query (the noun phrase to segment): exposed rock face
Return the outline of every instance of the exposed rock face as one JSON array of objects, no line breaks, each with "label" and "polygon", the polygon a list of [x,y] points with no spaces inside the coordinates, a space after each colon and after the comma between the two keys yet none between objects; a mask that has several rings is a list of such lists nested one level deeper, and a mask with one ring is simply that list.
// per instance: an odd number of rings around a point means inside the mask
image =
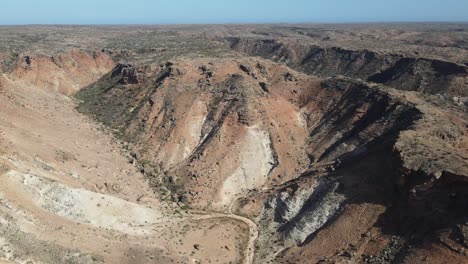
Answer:
[{"label": "exposed rock face", "polygon": [[[307,131],[306,121],[299,110],[301,88],[319,84],[318,80],[296,72],[296,82],[285,82],[283,78],[290,69],[276,66],[267,61],[247,60],[240,62],[229,60],[217,62],[200,60],[198,61],[180,61],[162,65],[154,72],[149,71],[143,74],[146,81],[129,89],[113,89],[126,73],[119,65],[102,86],[88,89],[80,93],[79,97],[88,102],[81,107],[94,108],[93,103],[88,100],[92,97],[97,99],[94,110],[99,113],[118,108],[119,103],[114,98],[125,98],[125,106],[120,113],[116,111],[103,119],[109,120],[111,125],[124,128],[124,133],[143,143],[140,150],[145,158],[160,166],[171,175],[176,176],[178,182],[186,186],[187,193],[183,194],[183,198],[200,207],[225,208],[238,197],[243,196],[248,190],[259,189],[276,181],[282,182],[297,177],[301,170],[305,169],[309,161],[304,147]],[[288,146],[295,146],[292,152]],[[119,121],[119,116],[126,116]]]},{"label": "exposed rock face", "polygon": [[467,82],[468,74],[466,65],[431,59],[402,57],[401,55],[379,53],[367,50],[350,50],[339,47],[324,47],[283,42],[271,39],[256,39],[228,38],[231,48],[251,55],[265,57],[305,72],[322,76],[344,75],[389,85],[404,90],[419,91],[431,94],[444,93],[451,95],[468,96]]},{"label": "exposed rock face", "polygon": [[[420,31],[367,28],[364,33],[358,24],[350,30],[340,26],[288,26],[206,27],[200,33],[192,27],[151,31],[149,27],[135,33],[127,28],[105,41],[108,47],[119,47],[124,43],[134,43],[137,50],[105,49],[92,55],[79,51],[51,57],[20,55],[10,75],[0,75],[0,95],[3,100],[0,122],[0,165],[2,194],[0,198],[0,249],[9,250],[8,244],[18,244],[19,251],[10,251],[6,257],[19,262],[29,262],[30,248],[38,248],[54,261],[41,260],[46,263],[81,262],[77,259],[59,259],[60,252],[78,249],[108,256],[103,262],[181,263],[196,262],[238,263],[243,256],[246,263],[466,263],[468,240],[468,143],[467,90],[466,35],[457,31],[467,26],[454,26],[437,33]],[[111,127],[126,150],[113,145],[100,128],[73,110],[73,99],[38,90],[39,87],[71,95],[83,86],[88,86],[76,94],[81,103],[79,109]],[[3,72],[9,72],[16,52],[0,55]],[[249,38],[226,38],[232,49],[260,58],[246,58],[237,52],[224,50],[221,41],[232,34]],[[31,237],[18,238],[18,231],[37,234],[36,242],[21,246]],[[46,245],[45,241],[65,247],[48,252],[34,245]],[[160,38],[168,48],[151,47]],[[138,62],[113,64],[110,56],[119,61],[131,60]],[[98,46],[103,41],[89,42],[87,37],[86,47]],[[39,39],[37,53],[49,40]],[[83,36],[80,29],[69,41]],[[159,64],[174,56],[181,59]],[[16,28],[10,34],[16,36],[22,29]],[[179,207],[175,218],[171,206]]]},{"label": "exposed rock face", "polygon": [[123,77],[118,82],[125,85],[130,84],[139,84],[141,81],[139,77],[139,74],[138,69],[130,64],[126,63],[119,63],[112,73],[112,76],[120,75]]},{"label": "exposed rock face", "polygon": [[[195,207],[217,210],[234,210],[257,219],[262,231],[257,242],[256,263],[298,261],[305,257],[313,263],[321,261],[324,256],[329,256],[331,262],[345,259],[357,261],[393,261],[410,255],[408,250],[413,246],[420,245],[423,238],[438,239],[434,230],[446,229],[456,234],[464,221],[467,202],[467,122],[464,114],[445,110],[428,103],[415,93],[342,77],[321,80],[281,65],[259,59],[226,60],[219,61],[198,59],[143,67],[118,66],[113,73],[78,94],[83,101],[80,110],[92,113],[112,127],[121,129],[123,136],[135,141],[141,157],[157,165],[170,176],[169,180],[160,179],[160,187],[168,181],[177,198]],[[357,65],[378,55],[370,53],[360,56],[349,53],[345,57]],[[140,82],[132,86],[122,86],[122,77],[130,76],[136,72]],[[448,75],[433,75],[441,83],[449,82],[444,76],[464,74],[460,68],[448,69]],[[346,254],[336,256],[336,247],[344,248]],[[371,246],[375,238],[383,239],[378,245]],[[352,245],[341,245],[341,241],[352,241]]]},{"label": "exposed rock face", "polygon": [[[127,151],[109,134],[103,131],[100,125],[75,110],[76,103],[69,97],[26,84],[19,81],[15,82],[8,78],[5,86],[0,91],[0,263],[7,263],[136,263],[191,263],[194,258],[213,263],[237,263],[243,259],[245,246],[248,242],[249,228],[242,222],[219,216],[203,219],[183,212],[175,214],[174,210],[178,208],[162,201],[148,183],[140,171],[150,171],[147,167],[142,168],[128,162]],[[195,242],[200,249],[196,257],[192,253]],[[224,246],[219,255],[220,245]],[[189,241],[182,245],[179,241]]]},{"label": "exposed rock face", "polygon": [[91,55],[79,50],[74,50],[72,52],[51,57],[38,55],[34,56],[23,55],[19,56],[10,75],[12,79],[28,82],[38,87],[59,92],[65,94],[72,94],[76,92],[80,89],[96,81],[102,76],[114,68],[114,63],[110,57],[106,54],[101,52],[96,52]]},{"label": "exposed rock face", "polygon": [[[431,230],[449,228],[455,234],[458,224],[466,221],[467,187],[466,135],[463,130],[467,123],[451,116],[450,112],[435,114],[435,109],[420,101],[401,99],[401,93],[389,90],[384,91],[345,79],[329,80],[323,84],[324,89],[339,91],[338,100],[330,105],[326,115],[311,128],[310,148],[315,155],[310,169],[299,178],[265,194],[253,194],[242,202],[244,208],[251,207],[251,201],[260,198],[266,200],[266,206],[260,215],[259,222],[264,229],[275,231],[262,233],[258,241],[257,262],[273,260],[275,255],[279,263],[307,258],[314,264],[328,254],[333,255],[342,238],[357,244],[343,245],[352,255],[354,261],[360,262],[360,255],[354,255],[363,250],[373,252],[367,244],[369,236],[384,236],[383,230],[389,230],[403,237],[393,251],[382,248],[384,254],[373,260],[379,262],[409,255],[404,251],[418,242],[420,238],[434,235]],[[385,204],[390,209],[383,215],[380,206],[368,204]],[[354,221],[363,221],[357,230]],[[376,215],[364,210],[367,206]],[[296,244],[303,245],[295,249]]]},{"label": "exposed rock face", "polygon": [[[311,233],[312,235],[323,226],[340,211],[345,199],[344,195],[337,192],[338,184],[336,183],[329,185],[319,182],[316,187],[307,189],[307,197],[304,197],[304,190],[301,190],[299,195],[293,194],[291,195],[287,192],[281,192],[277,195],[289,197],[285,202],[280,199],[284,204],[274,213],[279,214],[287,212],[287,218],[283,218],[280,222],[284,224],[279,227],[283,241],[292,246],[304,243]],[[270,206],[275,207],[274,203]]]},{"label": "exposed rock face", "polygon": [[445,92],[440,88],[449,85],[446,92],[452,95],[456,95],[467,96],[467,84],[466,83],[468,71],[466,66],[448,62],[435,60],[407,58],[401,58],[393,66],[368,78],[372,82],[384,83],[393,87],[398,87],[403,90],[413,90],[433,94]]}]

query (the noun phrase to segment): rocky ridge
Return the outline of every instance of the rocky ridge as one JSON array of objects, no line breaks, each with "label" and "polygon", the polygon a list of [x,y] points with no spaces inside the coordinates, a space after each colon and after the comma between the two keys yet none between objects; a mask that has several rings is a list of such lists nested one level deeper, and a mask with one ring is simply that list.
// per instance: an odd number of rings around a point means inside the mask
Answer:
[{"label": "rocky ridge", "polygon": [[[34,232],[39,236],[63,234],[63,226],[73,231],[60,243],[67,247],[77,241],[91,241],[105,251],[96,252],[85,242],[77,246],[107,260],[136,257],[144,263],[156,257],[161,261],[213,260],[220,263],[243,259],[246,263],[465,263],[467,258],[467,168],[466,65],[448,59],[419,56],[329,45],[328,39],[316,45],[304,40],[316,37],[306,27],[290,29],[303,37],[293,38],[283,29],[270,33],[261,31],[249,32],[247,37],[221,37],[206,33],[203,41],[225,41],[236,52],[220,57],[190,56],[159,63],[171,51],[164,48],[106,49],[92,54],[77,50],[60,55],[20,56],[3,82],[8,94],[0,93],[6,102],[2,107],[0,153],[8,167],[0,167],[3,176],[0,212],[9,217],[0,219],[24,230],[32,226],[14,211],[24,200],[31,205],[26,213],[41,229]],[[71,99],[56,93],[74,94],[80,104],[78,110],[107,125],[128,152],[124,158],[113,149],[95,145],[84,138],[65,146],[82,154],[75,157],[60,149],[70,135],[89,135],[93,141],[106,137],[72,110]],[[112,244],[109,251],[106,237],[116,233],[137,233]],[[86,168],[72,160],[93,164],[102,158],[107,170],[91,166]],[[89,236],[81,226],[91,224],[102,237]],[[174,205],[177,209],[152,210],[140,205]],[[141,240],[137,232],[149,233],[151,242]],[[15,232],[15,228],[3,228],[4,237]],[[120,212],[116,216],[103,213],[103,208]],[[95,262],[90,255],[83,255],[83,262]],[[142,249],[127,248],[126,240]],[[89,202],[98,198],[106,200],[106,204]],[[210,246],[223,255],[210,255]],[[123,179],[125,194],[117,187]],[[62,203],[73,206],[74,210],[66,210]],[[336,32],[327,32],[327,38],[333,38]],[[219,250],[219,242],[230,243]],[[129,207],[135,209],[135,215],[128,214]],[[50,147],[39,145],[44,139]],[[145,58],[154,55],[158,62]],[[57,229],[47,228],[51,221]],[[78,126],[68,123],[69,116]],[[21,196],[10,190],[21,190]],[[209,233],[211,238],[199,241]],[[224,226],[212,227],[222,221]],[[49,252],[64,252],[61,248]],[[155,249],[155,256],[147,253]],[[21,258],[7,255],[9,259]]]},{"label": "rocky ridge", "polygon": [[[345,259],[378,261],[368,256],[383,256],[379,260],[391,261],[401,258],[411,258],[419,251],[414,248],[424,240],[438,237],[431,231],[447,228],[455,232],[464,220],[465,193],[467,172],[466,139],[466,119],[464,113],[445,110],[424,100],[420,93],[394,89],[378,84],[339,77],[323,80],[268,61],[257,59],[226,59],[222,62],[208,59],[175,61],[160,65],[132,66],[130,72],[141,81],[136,83],[122,82],[129,74],[119,66],[111,74],[79,93],[77,97],[84,101],[80,110],[95,114],[98,119],[119,130],[121,134],[134,140],[141,158],[157,165],[165,175],[156,186],[177,193],[173,198],[196,208],[222,211],[233,208],[237,213],[255,218],[263,231],[257,240],[255,261],[259,263],[299,261],[304,254],[317,261]],[[326,236],[338,234],[342,228],[355,228],[345,240],[353,240],[356,244],[336,255],[317,246]],[[349,222],[366,220],[365,224],[355,227],[349,226]],[[398,248],[390,250],[392,243],[389,237],[396,237]],[[370,238],[382,240],[379,245],[370,247]],[[365,215],[356,215],[363,208],[370,208]],[[339,240],[327,241],[332,249]],[[427,224],[415,227],[423,218]],[[127,98],[122,102],[114,98]]]},{"label": "rocky ridge", "polygon": [[332,47],[304,44],[293,42],[284,42],[273,39],[226,38],[230,47],[241,52],[274,60],[310,74],[324,76],[343,75],[388,85],[402,90],[417,91],[432,94],[447,94],[451,96],[458,96],[467,97],[466,87],[468,75],[467,66],[463,64],[447,61],[414,57],[407,57],[397,54],[386,53],[369,50],[352,50],[339,47]]}]

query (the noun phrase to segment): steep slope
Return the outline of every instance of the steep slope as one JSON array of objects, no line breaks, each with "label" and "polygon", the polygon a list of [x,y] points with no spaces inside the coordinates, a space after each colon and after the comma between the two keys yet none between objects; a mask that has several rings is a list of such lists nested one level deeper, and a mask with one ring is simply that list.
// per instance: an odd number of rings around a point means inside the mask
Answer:
[{"label": "steep slope", "polygon": [[[6,48],[0,54],[0,64],[7,75],[0,75],[0,248],[0,262],[29,263],[418,263],[468,263],[468,169],[467,64],[463,38],[465,25],[451,25],[445,33],[435,32],[433,25],[418,33],[406,25],[402,31],[389,26],[297,25],[180,27],[110,27],[94,28],[74,27],[2,28],[1,38]],[[102,52],[89,53],[71,49],[71,45],[89,50],[103,47]],[[108,126],[101,126],[75,111],[78,102],[78,110]],[[136,62],[114,64],[111,57],[116,61],[131,60]],[[66,53],[52,56],[26,54],[53,54],[58,51]],[[226,51],[225,41],[232,50]],[[75,95],[76,101],[65,95]]]},{"label": "steep slope", "polygon": [[[321,80],[265,60],[244,58],[217,60],[204,59],[176,61],[161,65],[134,66],[127,64],[118,65],[113,72],[77,95],[83,101],[79,110],[89,113],[117,130],[123,137],[135,143],[135,157],[165,172],[152,182],[159,191],[170,190],[174,199],[198,208],[222,211],[232,211],[256,219],[260,228],[255,255],[255,263],[287,263],[328,261],[333,263],[347,260],[380,263],[427,257],[430,251],[421,247],[424,243],[454,260],[465,260],[467,256],[451,253],[454,248],[462,248],[464,244],[458,238],[465,222],[468,163],[465,113],[442,109],[421,99],[421,94],[403,91],[342,77]],[[447,245],[439,247],[438,239]],[[424,218],[425,224],[418,224]]]},{"label": "steep slope", "polygon": [[113,60],[106,54],[102,52],[95,52],[91,55],[81,50],[74,50],[70,52],[50,57],[43,55],[20,55],[14,64],[12,71],[9,75],[12,79],[30,84],[30,85],[69,95],[73,94],[83,87],[95,82],[103,75],[109,72],[115,66]]},{"label": "steep slope", "polygon": [[[418,262],[432,250],[448,257],[455,262],[466,261],[466,256],[452,253],[453,248],[463,248],[464,243],[454,242],[464,236],[463,227],[466,223],[466,216],[468,177],[466,118],[465,114],[455,114],[434,108],[413,95],[385,89],[384,91],[345,79],[328,81],[324,86],[339,91],[343,95],[311,132],[312,146],[317,162],[298,179],[263,194],[253,194],[241,201],[243,212],[248,213],[254,207],[250,202],[258,199],[266,201],[265,209],[260,211],[259,223],[264,231],[258,241],[257,263],[268,260],[280,263],[293,263],[303,261],[333,263],[345,261],[379,263],[397,263],[406,259]],[[439,246],[438,239],[451,246]]]},{"label": "steep slope", "polygon": [[208,261],[214,263],[239,263],[248,258],[246,246],[249,242],[249,227],[242,218],[221,214],[191,213],[175,204],[163,201],[161,193],[155,193],[137,166],[129,161],[130,155],[125,151],[123,142],[116,141],[105,128],[77,112],[75,100],[41,86],[35,86],[5,78],[0,97],[0,198],[0,263],[17,263],[193,263]]},{"label": "steep slope", "polygon": [[339,47],[324,47],[316,45],[310,45],[294,42],[283,42],[273,39],[226,38],[232,49],[255,56],[259,56],[283,63],[293,68],[312,74],[323,76],[343,75],[355,78],[359,78],[392,86],[403,90],[418,91],[431,94],[447,94],[451,96],[468,96],[468,73],[466,65],[445,61],[415,57],[405,57],[401,55],[376,52],[369,50],[352,50]]},{"label": "steep slope", "polygon": [[[268,61],[227,59],[222,61],[200,59],[193,61],[179,61],[163,65],[136,68],[125,65],[116,67],[115,71],[96,84],[79,93],[77,97],[84,101],[80,109],[96,114],[97,118],[116,128],[121,129],[126,138],[130,138],[137,143],[141,158],[157,165],[175,179],[178,185],[184,185],[190,192],[178,197],[197,206],[218,209],[227,208],[234,198],[250,190],[296,178],[309,162],[303,146],[307,135],[305,120],[299,110],[302,88],[317,85],[319,80],[275,65]],[[140,72],[129,77],[129,72]]]}]

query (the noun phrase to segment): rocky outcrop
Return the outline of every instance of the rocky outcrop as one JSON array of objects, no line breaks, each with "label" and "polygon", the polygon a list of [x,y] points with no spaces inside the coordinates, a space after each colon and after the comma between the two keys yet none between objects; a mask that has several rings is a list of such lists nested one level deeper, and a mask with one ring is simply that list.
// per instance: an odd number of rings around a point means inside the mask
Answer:
[{"label": "rocky outcrop", "polygon": [[[379,259],[396,259],[406,255],[409,247],[421,244],[421,237],[437,238],[434,230],[449,229],[456,233],[463,220],[463,209],[466,204],[466,180],[468,176],[466,159],[466,122],[463,113],[452,113],[425,101],[416,94],[342,76],[321,80],[266,60],[256,59],[227,59],[220,61],[200,59],[175,61],[147,70],[137,70],[144,80],[132,86],[122,85],[122,77],[141,67],[119,66],[110,74],[77,95],[83,102],[80,108],[120,131],[121,136],[135,142],[140,158],[158,167],[164,172],[154,185],[157,190],[171,190],[176,201],[189,203],[192,207],[224,211],[232,209],[256,219],[261,229],[256,248],[256,263],[297,261],[296,256],[308,255],[312,262],[321,261],[315,257],[325,255],[321,244],[331,245],[329,255],[334,256],[340,241],[354,241],[345,254],[331,257],[331,261],[353,258],[357,262],[372,259],[362,252],[370,252]],[[393,242],[383,242],[368,250],[370,237],[384,238],[394,236]],[[359,56],[346,54],[357,65],[376,55]],[[427,223],[418,225],[424,218]]]},{"label": "rocky outcrop", "polygon": [[[344,79],[325,81],[325,89],[339,90],[342,95],[337,105],[332,104],[326,114],[312,130],[310,141],[316,163],[298,179],[288,183],[272,193],[266,201],[266,208],[261,215],[260,222],[266,229],[276,231],[271,233],[266,232],[260,237],[258,248],[266,248],[266,252],[279,252],[279,262],[294,259],[294,252],[301,251],[303,257],[306,251],[319,252],[314,241],[321,241],[321,233],[332,232],[334,223],[349,214],[356,203],[381,203],[393,209],[386,214],[372,220],[368,228],[374,226],[391,231],[393,236],[401,237],[399,248],[389,255],[386,248],[381,249],[387,254],[381,259],[394,259],[406,256],[408,248],[419,243],[421,238],[434,236],[433,231],[447,228],[456,232],[460,223],[464,223],[466,215],[468,178],[465,143],[467,139],[464,130],[466,122],[453,117],[437,114],[435,109],[421,101],[401,100],[401,93],[390,90],[384,91]],[[269,253],[261,254],[259,259],[268,259]],[[353,246],[352,252],[361,251]],[[360,256],[356,255],[354,261],[359,261]],[[397,224],[391,221],[402,221]]]},{"label": "rocky outcrop", "polygon": [[381,72],[369,77],[369,81],[383,83],[404,90],[415,90],[421,92],[432,94],[443,93],[440,89],[445,86],[448,86],[446,93],[450,95],[467,96],[468,94],[466,81],[468,72],[466,66],[465,66],[443,61],[423,59],[403,58],[396,62],[394,66]]},{"label": "rocky outcrop", "polygon": [[468,73],[466,65],[432,59],[404,57],[400,55],[375,52],[368,50],[351,50],[339,47],[325,47],[296,43],[283,42],[269,39],[255,39],[227,38],[230,48],[255,56],[259,56],[283,63],[296,69],[312,74],[323,76],[343,75],[388,85],[403,90],[418,91],[431,94],[447,94],[451,96],[468,96]]},{"label": "rocky outcrop", "polygon": [[[174,178],[178,185],[184,185],[179,198],[199,207],[208,207],[220,210],[229,206],[232,201],[251,190],[263,188],[275,181],[283,182],[298,176],[309,162],[303,146],[307,135],[305,120],[299,111],[301,88],[317,84],[318,80],[262,60],[245,60],[239,61],[227,59],[219,62],[210,60],[178,61],[161,65],[154,71],[134,70],[142,68],[120,65],[109,75],[93,86],[80,92],[77,96],[83,100],[82,110],[96,114],[99,119],[121,130],[124,136],[141,143],[139,151],[145,159],[149,160]],[[122,89],[118,88],[124,78],[129,77],[128,72],[138,72],[139,83]],[[295,75],[294,79],[285,81],[284,76]],[[293,150],[288,148],[295,145]]]},{"label": "rocky outcrop", "polygon": [[[17,152],[11,151],[12,161],[31,156],[31,164],[14,163],[27,166],[3,179],[5,198],[19,207],[4,206],[5,210],[28,230],[39,230],[40,236],[61,238],[63,228],[40,220],[36,216],[68,225],[73,221],[81,226],[72,235],[76,238],[84,228],[103,234],[95,237],[114,237],[115,233],[136,234],[134,240],[127,236],[114,247],[104,240],[99,242],[98,255],[111,251],[132,261],[170,262],[145,254],[164,244],[164,256],[179,255],[173,262],[240,262],[241,257],[231,253],[242,252],[246,263],[463,263],[467,261],[468,230],[468,153],[466,99],[467,70],[462,46],[455,47],[455,40],[464,38],[451,30],[434,33],[411,30],[381,29],[377,26],[352,25],[353,31],[342,25],[326,26],[262,26],[260,32],[249,25],[247,32],[239,27],[214,27],[200,33],[191,26],[174,30],[144,29],[138,44],[131,30],[126,43],[136,43],[139,50],[106,49],[92,55],[77,51],[52,57],[23,54],[18,59],[4,92],[5,110],[0,136],[5,137],[1,152],[7,152],[9,144],[21,146]],[[70,94],[84,86],[76,95],[80,103],[79,110],[109,126],[126,150],[129,165],[110,163],[116,156],[101,156],[103,151],[116,151],[101,142],[102,131],[92,124],[80,123],[80,130],[91,136],[93,142],[76,140],[65,147],[68,138],[82,134],[67,128],[75,128],[71,113],[59,112],[63,97],[25,88],[40,87]],[[57,139],[28,127],[49,126],[51,118],[62,125],[55,135],[64,137],[54,150]],[[21,138],[52,147],[48,156],[59,164],[45,163],[36,157],[46,154],[40,146],[21,144]],[[247,57],[223,50],[218,40],[233,34],[249,38],[225,38],[232,49],[251,55]],[[106,37],[106,47],[122,46],[122,37]],[[219,224],[241,220],[245,228],[230,229]],[[63,183],[48,181],[31,174],[42,171]],[[154,39],[161,37],[169,48],[151,48]],[[69,247],[86,248],[90,245],[73,238]],[[223,251],[211,261],[211,245]],[[436,44],[416,42],[435,35]],[[146,176],[148,185],[138,181],[138,171]],[[158,206],[157,211],[130,202]],[[142,250],[141,236],[152,246]],[[176,221],[172,210],[160,210],[178,206]],[[110,64],[110,58],[131,63]],[[175,56],[179,58],[163,64],[158,62]],[[105,159],[89,159],[90,154],[98,154]],[[60,206],[70,202],[75,205],[66,210]],[[16,237],[15,228],[3,228]],[[226,245],[226,236],[238,242]],[[186,216],[195,222],[185,226]],[[63,184],[71,182],[78,184],[70,188]],[[41,43],[35,52],[45,51]],[[115,200],[106,193],[123,198]],[[75,154],[64,153],[66,147]],[[26,133],[15,133],[15,127]],[[163,226],[153,222],[157,217]]]},{"label": "rocky outcrop", "polygon": [[140,70],[128,63],[119,63],[116,68],[113,69],[112,76],[114,77],[118,75],[121,75],[121,79],[119,81],[120,84],[128,85],[129,84],[137,84],[141,83],[142,74],[141,70]]},{"label": "rocky outcrop", "polygon": [[74,50],[69,53],[58,55],[53,57],[38,55],[31,56],[27,55],[20,55],[15,63],[9,76],[13,79],[28,83],[39,88],[47,90],[57,91],[61,93],[69,95],[75,93],[82,88],[98,80],[103,75],[110,71],[115,66],[113,61],[107,54],[100,52],[96,52],[91,54],[78,50]]},{"label": "rocky outcrop", "polygon": [[359,197],[376,196],[374,203],[383,198],[379,192],[391,190],[396,178],[390,173],[394,168],[386,162],[392,157],[392,147],[400,133],[408,128],[421,117],[421,113],[411,103],[400,100],[383,89],[341,77],[324,81],[317,92],[306,99],[308,103],[303,106],[303,112],[309,125],[308,155],[311,162],[309,168],[298,178],[281,186],[270,193],[265,200],[265,209],[260,215],[260,223],[266,229],[275,232],[265,232],[260,237],[258,247],[268,249],[259,258],[268,260],[272,256],[269,252],[280,252],[287,248],[307,244],[316,234],[340,215],[350,203]]}]

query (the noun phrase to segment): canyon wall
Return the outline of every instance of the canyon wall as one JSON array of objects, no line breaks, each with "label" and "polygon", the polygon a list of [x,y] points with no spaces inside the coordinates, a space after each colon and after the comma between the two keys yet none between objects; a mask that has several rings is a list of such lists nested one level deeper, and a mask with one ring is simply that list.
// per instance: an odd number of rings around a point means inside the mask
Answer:
[{"label": "canyon wall", "polygon": [[52,91],[56,91],[63,94],[70,95],[75,93],[82,88],[98,80],[103,75],[113,69],[114,63],[111,57],[104,53],[100,52],[96,52],[89,54],[80,50],[73,50],[73,51],[55,56],[35,55],[30,56],[25,54],[19,55],[13,66],[9,76],[14,80],[26,83]]},{"label": "canyon wall", "polygon": [[432,94],[447,94],[451,96],[459,96],[468,97],[468,92],[466,88],[468,82],[468,73],[466,65],[445,61],[414,57],[406,57],[396,54],[390,54],[368,50],[354,50],[338,47],[326,47],[304,44],[297,42],[286,42],[270,39],[231,38],[226,38],[231,48],[250,55],[271,59],[307,73],[323,76],[343,75],[388,85],[403,90],[417,91]]}]

